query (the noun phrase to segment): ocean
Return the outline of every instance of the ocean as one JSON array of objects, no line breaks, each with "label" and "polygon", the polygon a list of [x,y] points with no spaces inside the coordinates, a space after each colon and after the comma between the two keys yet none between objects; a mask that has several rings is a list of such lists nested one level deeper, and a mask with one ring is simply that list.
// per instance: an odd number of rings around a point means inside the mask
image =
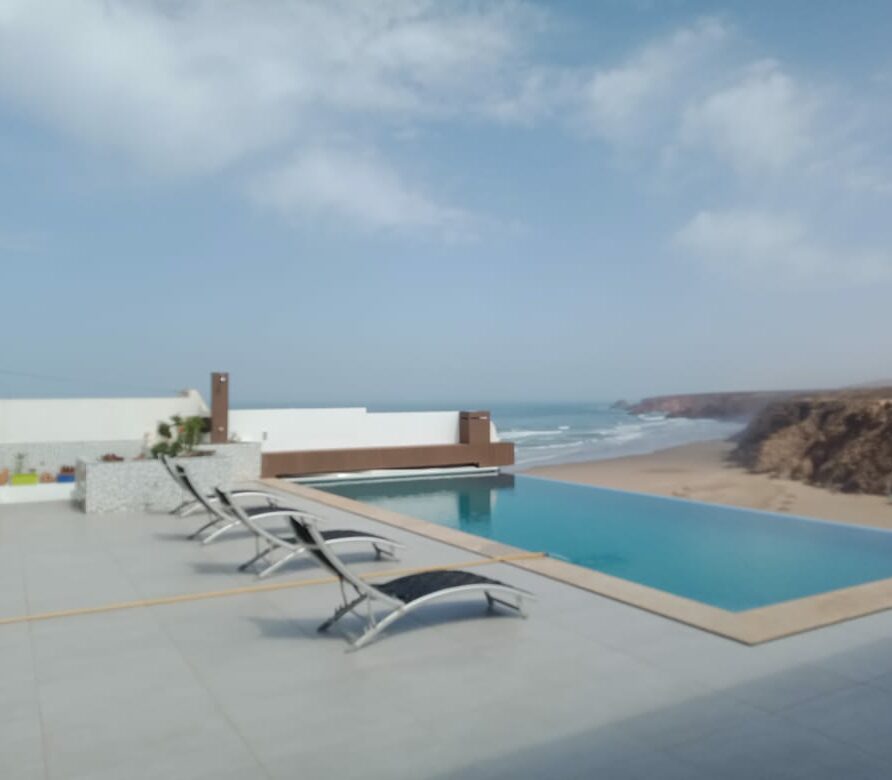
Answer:
[{"label": "ocean", "polygon": [[636,415],[614,408],[608,403],[515,403],[511,404],[493,404],[480,408],[490,408],[500,439],[515,442],[517,466],[524,467],[602,459],[653,452],[662,449],[703,440],[726,438],[740,431],[743,427],[740,423],[672,418],[654,414]]},{"label": "ocean", "polygon": [[[740,423],[703,420],[675,419],[656,414],[636,415],[612,407],[610,402],[573,403],[565,402],[432,402],[344,403],[343,406],[365,406],[372,412],[460,410],[490,410],[501,440],[515,442],[517,468],[601,459],[648,453],[671,447],[705,440],[726,438],[740,431],[744,427]],[[327,407],[330,403],[236,403],[232,408]]]}]

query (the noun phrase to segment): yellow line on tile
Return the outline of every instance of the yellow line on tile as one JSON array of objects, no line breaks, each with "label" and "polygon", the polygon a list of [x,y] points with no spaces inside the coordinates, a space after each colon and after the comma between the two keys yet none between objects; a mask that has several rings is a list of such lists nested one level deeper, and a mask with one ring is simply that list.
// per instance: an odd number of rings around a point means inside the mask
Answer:
[{"label": "yellow line on tile", "polygon": [[[292,581],[261,584],[230,589],[189,594],[183,594],[80,608],[0,618],[0,626],[117,611],[229,597],[234,596],[293,589],[317,585],[336,583],[338,578],[331,576]],[[508,563],[545,557],[545,552],[530,552],[484,558],[458,564],[389,570],[359,575],[363,579],[392,578],[425,572],[468,568],[495,563]]]}]

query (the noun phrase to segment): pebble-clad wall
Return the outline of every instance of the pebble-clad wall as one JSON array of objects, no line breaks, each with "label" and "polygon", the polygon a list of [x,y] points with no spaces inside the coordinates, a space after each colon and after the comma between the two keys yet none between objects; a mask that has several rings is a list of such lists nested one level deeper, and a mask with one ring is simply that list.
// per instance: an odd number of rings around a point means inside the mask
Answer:
[{"label": "pebble-clad wall", "polygon": [[[88,513],[139,511],[169,511],[179,505],[186,497],[158,460],[128,460],[109,463],[83,458],[77,462],[77,482],[73,499]],[[258,478],[260,474],[260,445],[248,443],[215,445],[205,448],[214,451],[213,455],[176,459],[185,466],[195,481],[205,492],[219,485],[225,486]]]}]

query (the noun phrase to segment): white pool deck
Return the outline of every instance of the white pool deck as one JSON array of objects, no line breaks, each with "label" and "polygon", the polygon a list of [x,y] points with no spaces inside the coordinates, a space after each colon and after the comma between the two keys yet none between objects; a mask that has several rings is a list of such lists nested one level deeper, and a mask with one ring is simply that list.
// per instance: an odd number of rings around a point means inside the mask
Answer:
[{"label": "white pool deck", "polygon": [[[346,653],[343,637],[316,635],[315,628],[336,605],[337,585],[328,584],[0,626],[0,778],[446,778],[591,777],[608,778],[889,778],[892,774],[892,614],[888,611],[751,648],[503,563],[473,569],[534,591],[539,598],[526,621],[511,615],[487,616],[481,599],[431,606],[359,652]],[[205,548],[183,537],[198,521],[146,514],[87,516],[61,503],[0,506],[0,618],[252,585],[253,579],[234,570],[253,550],[252,540],[237,532]],[[361,572],[472,561],[480,556],[328,507],[316,507],[332,525],[374,530],[407,544],[399,563],[375,562],[359,551],[344,556]],[[323,573],[308,560],[295,562],[270,582],[318,579]]]}]

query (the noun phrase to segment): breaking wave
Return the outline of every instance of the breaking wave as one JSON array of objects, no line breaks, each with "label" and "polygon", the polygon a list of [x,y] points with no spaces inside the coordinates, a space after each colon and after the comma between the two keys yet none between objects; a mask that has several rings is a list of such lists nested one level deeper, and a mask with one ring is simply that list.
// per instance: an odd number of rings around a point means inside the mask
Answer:
[{"label": "breaking wave", "polygon": [[516,443],[516,463],[520,467],[602,459],[650,452],[697,441],[728,437],[740,429],[740,424],[706,420],[693,420],[667,417],[659,414],[633,415],[606,405],[541,404],[524,406],[519,404],[502,408],[493,406],[493,417],[501,439]]}]

